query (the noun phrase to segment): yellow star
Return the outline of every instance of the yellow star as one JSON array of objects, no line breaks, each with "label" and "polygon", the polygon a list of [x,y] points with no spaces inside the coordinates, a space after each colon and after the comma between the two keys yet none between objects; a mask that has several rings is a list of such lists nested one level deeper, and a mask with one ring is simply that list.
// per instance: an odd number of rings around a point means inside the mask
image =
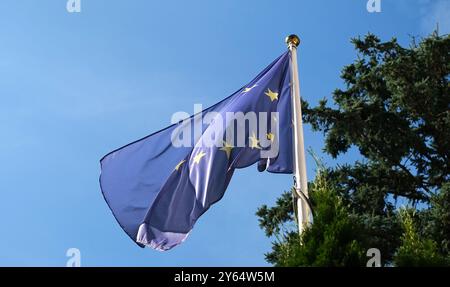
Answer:
[{"label": "yellow star", "polygon": [[177,172],[182,165],[183,165],[186,160],[183,160],[181,161],[176,165],[175,170],[177,170]]},{"label": "yellow star", "polygon": [[250,144],[250,148],[255,149],[253,148],[262,149],[259,146],[259,141],[256,137],[254,132],[250,138],[249,136]]},{"label": "yellow star", "polygon": [[257,86],[255,83],[254,85],[250,87],[246,87],[242,92],[242,93],[246,93],[250,91],[255,87]]},{"label": "yellow star", "polygon": [[272,133],[267,133],[266,138],[267,136],[267,139],[273,142],[275,137],[276,136]]},{"label": "yellow star", "polygon": [[233,146],[224,141],[223,144],[224,145],[220,150],[225,152],[227,156],[228,160],[230,158],[231,152],[233,148]]},{"label": "yellow star", "polygon": [[207,154],[205,153],[201,151],[202,152],[200,152],[194,157],[193,162],[198,164],[200,162],[201,158],[205,156]]},{"label": "yellow star", "polygon": [[266,95],[272,100],[270,101],[278,100],[278,93],[274,92],[269,89],[267,90],[269,91],[265,92],[265,96]]}]

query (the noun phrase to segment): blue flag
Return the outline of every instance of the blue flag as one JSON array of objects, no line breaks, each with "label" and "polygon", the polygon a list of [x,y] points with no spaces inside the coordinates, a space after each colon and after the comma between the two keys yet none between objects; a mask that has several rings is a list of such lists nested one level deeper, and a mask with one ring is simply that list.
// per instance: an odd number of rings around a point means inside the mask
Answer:
[{"label": "blue flag", "polygon": [[258,163],[258,169],[276,173],[292,173],[292,130],[290,76],[290,53],[286,52],[269,65],[254,79],[229,97],[197,114],[178,121],[166,128],[111,152],[101,159],[101,168],[100,183],[103,195],[117,221],[132,240],[142,247],[147,246],[164,251],[172,248],[185,240],[199,217],[213,204],[222,198],[235,170]]}]

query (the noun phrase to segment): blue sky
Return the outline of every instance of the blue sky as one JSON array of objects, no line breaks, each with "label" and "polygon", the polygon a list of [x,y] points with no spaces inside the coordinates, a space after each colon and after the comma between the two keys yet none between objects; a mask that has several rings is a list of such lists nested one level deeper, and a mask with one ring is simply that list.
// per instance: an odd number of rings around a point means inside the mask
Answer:
[{"label": "blue sky", "polygon": [[[340,69],[356,57],[349,38],[371,32],[386,40],[395,36],[406,45],[410,36],[426,36],[440,21],[440,32],[450,32],[450,2],[443,0],[382,0],[382,13],[369,14],[366,9],[366,0],[277,1],[261,0],[243,1],[231,0],[153,1],[139,0],[127,1],[81,0],[82,12],[70,14],[66,10],[66,0],[2,0],[0,4],[0,229],[0,266],[66,266],[66,249],[74,247],[81,251],[81,265],[90,266],[265,266],[264,253],[270,250],[271,242],[259,228],[255,210],[262,204],[272,205],[281,192],[290,188],[292,181],[290,175],[259,174],[254,166],[236,172],[224,198],[201,217],[187,241],[167,253],[138,248],[119,227],[102,198],[98,182],[100,158],[110,151],[169,125],[171,114],[177,111],[193,112],[193,104],[212,105],[245,84],[276,57],[285,51],[284,37],[292,32],[298,34],[303,41],[299,49],[299,66],[302,96],[313,104],[342,85]],[[305,144],[320,154],[324,138],[306,127]],[[328,165],[356,160],[357,153],[353,152],[335,160],[323,157]],[[312,179],[315,167],[312,159],[308,158],[308,176]]]}]

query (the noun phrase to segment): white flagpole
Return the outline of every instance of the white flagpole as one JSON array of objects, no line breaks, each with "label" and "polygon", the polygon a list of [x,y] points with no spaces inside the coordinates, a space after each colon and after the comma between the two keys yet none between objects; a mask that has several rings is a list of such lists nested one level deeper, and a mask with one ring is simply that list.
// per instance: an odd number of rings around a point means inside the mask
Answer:
[{"label": "white flagpole", "polygon": [[312,222],[312,212],[308,200],[308,192],[306,168],[305,154],[303,134],[303,129],[299,81],[297,59],[297,48],[300,43],[299,37],[295,35],[286,36],[286,42],[290,51],[291,83],[291,98],[293,127],[293,141],[294,157],[293,168],[295,193],[297,202],[297,213],[299,233],[301,235],[305,227]]}]

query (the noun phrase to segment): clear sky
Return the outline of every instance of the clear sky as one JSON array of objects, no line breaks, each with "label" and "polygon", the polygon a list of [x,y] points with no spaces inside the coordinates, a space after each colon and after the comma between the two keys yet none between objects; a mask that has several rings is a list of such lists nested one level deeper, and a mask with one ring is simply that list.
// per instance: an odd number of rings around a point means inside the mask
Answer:
[{"label": "clear sky", "polygon": [[[289,1],[251,0],[131,1],[81,0],[81,13],[67,13],[65,0],[1,0],[0,8],[0,266],[66,266],[66,249],[74,247],[81,251],[81,265],[86,266],[265,266],[264,253],[270,250],[271,242],[259,228],[255,212],[261,204],[272,205],[277,197],[292,184],[291,176],[260,173],[253,167],[237,171],[223,199],[201,217],[187,241],[167,253],[138,248],[118,226],[102,197],[98,182],[100,158],[110,151],[169,125],[171,114],[177,111],[193,112],[193,104],[212,105],[244,85],[285,50],[284,37],[292,32],[298,34],[303,41],[299,49],[299,66],[302,96],[313,104],[343,84],[339,77],[341,68],[356,57],[349,38],[371,32],[386,40],[395,36],[405,45],[411,36],[423,36],[432,31],[438,20],[442,34],[450,31],[450,2],[445,0],[381,0],[383,12],[370,14],[366,9],[366,0],[299,0]],[[324,139],[321,134],[311,132],[307,125],[304,144],[320,154]],[[354,152],[335,160],[323,157],[328,165],[356,160],[357,156]],[[308,157],[308,176],[312,179],[315,167],[312,159]]]}]

